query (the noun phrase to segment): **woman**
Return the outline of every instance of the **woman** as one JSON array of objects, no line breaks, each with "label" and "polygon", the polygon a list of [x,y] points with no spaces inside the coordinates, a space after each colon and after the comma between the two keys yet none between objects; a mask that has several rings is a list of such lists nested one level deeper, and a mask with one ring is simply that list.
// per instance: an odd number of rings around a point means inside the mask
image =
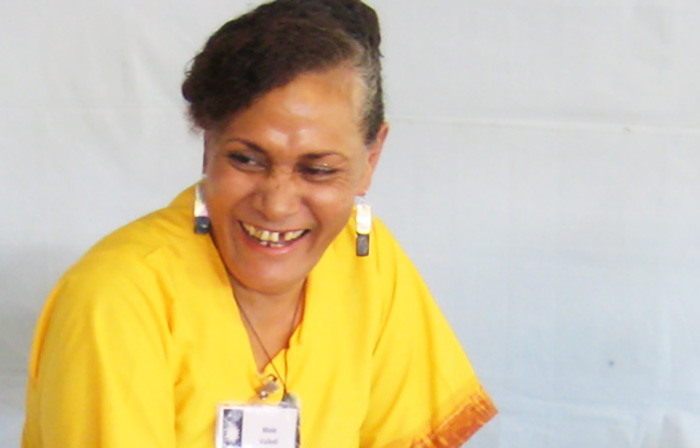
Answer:
[{"label": "woman", "polygon": [[177,197],[169,206],[128,225],[102,240],[65,274],[50,296],[38,324],[31,357],[23,447],[188,447],[258,446],[355,447],[459,446],[496,413],[467,359],[412,264],[383,225],[372,218],[366,205],[353,203],[367,192],[388,131],[383,115],[378,24],[374,11],[357,0],[276,0],[226,24],[213,35],[195,59],[182,87],[193,121],[204,133],[203,180]]}]

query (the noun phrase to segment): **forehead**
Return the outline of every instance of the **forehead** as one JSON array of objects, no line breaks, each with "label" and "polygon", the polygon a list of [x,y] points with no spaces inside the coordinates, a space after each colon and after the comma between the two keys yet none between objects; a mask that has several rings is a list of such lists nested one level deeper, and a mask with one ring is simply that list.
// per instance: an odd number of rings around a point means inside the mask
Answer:
[{"label": "forehead", "polygon": [[298,76],[288,84],[272,90],[255,101],[247,108],[237,113],[229,120],[222,132],[223,137],[244,139],[252,142],[264,149],[271,147],[304,148],[311,150],[333,149],[362,144],[361,116],[365,90],[361,79],[356,70],[344,67],[337,67],[332,69],[305,73]]},{"label": "forehead", "polygon": [[329,69],[305,72],[297,76],[290,82],[268,92],[252,103],[251,108],[272,108],[284,111],[292,107],[296,113],[310,114],[314,111],[321,112],[336,112],[350,116],[359,122],[365,95],[365,89],[361,77],[356,69],[341,65]]}]

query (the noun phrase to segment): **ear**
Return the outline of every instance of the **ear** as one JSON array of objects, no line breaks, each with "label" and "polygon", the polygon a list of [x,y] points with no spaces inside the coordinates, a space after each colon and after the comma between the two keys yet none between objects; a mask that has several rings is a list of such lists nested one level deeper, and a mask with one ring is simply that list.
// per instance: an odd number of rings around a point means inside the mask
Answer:
[{"label": "ear", "polygon": [[375,139],[367,148],[368,154],[367,165],[358,189],[358,195],[365,195],[370,186],[374,171],[378,163],[389,129],[388,123],[383,122]]}]

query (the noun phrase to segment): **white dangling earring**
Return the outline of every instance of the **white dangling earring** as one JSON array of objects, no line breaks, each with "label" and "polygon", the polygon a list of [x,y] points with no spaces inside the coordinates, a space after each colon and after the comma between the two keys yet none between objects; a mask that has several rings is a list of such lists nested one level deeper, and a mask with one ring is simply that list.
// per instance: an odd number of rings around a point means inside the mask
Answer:
[{"label": "white dangling earring", "polygon": [[206,234],[210,232],[211,227],[211,223],[206,205],[204,201],[203,188],[203,181],[200,181],[195,188],[194,215],[195,220],[194,225],[194,231],[198,234]]},{"label": "white dangling earring", "polygon": [[364,202],[364,196],[358,196],[356,207],[356,230],[357,234],[356,245],[356,255],[359,257],[363,257],[369,254],[370,235],[372,223],[371,207]]}]

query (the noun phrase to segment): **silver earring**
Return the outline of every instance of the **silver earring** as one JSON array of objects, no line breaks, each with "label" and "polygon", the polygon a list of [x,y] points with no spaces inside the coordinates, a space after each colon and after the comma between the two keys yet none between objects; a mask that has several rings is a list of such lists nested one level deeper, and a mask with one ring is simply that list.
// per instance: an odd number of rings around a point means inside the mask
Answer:
[{"label": "silver earring", "polygon": [[211,228],[211,223],[206,205],[203,198],[203,182],[200,181],[195,188],[194,215],[195,220],[194,223],[194,231],[198,234],[208,234]]},{"label": "silver earring", "polygon": [[356,230],[357,234],[356,245],[356,255],[360,257],[368,256],[369,252],[370,236],[372,221],[371,207],[364,202],[364,197],[359,195],[356,207]]}]

